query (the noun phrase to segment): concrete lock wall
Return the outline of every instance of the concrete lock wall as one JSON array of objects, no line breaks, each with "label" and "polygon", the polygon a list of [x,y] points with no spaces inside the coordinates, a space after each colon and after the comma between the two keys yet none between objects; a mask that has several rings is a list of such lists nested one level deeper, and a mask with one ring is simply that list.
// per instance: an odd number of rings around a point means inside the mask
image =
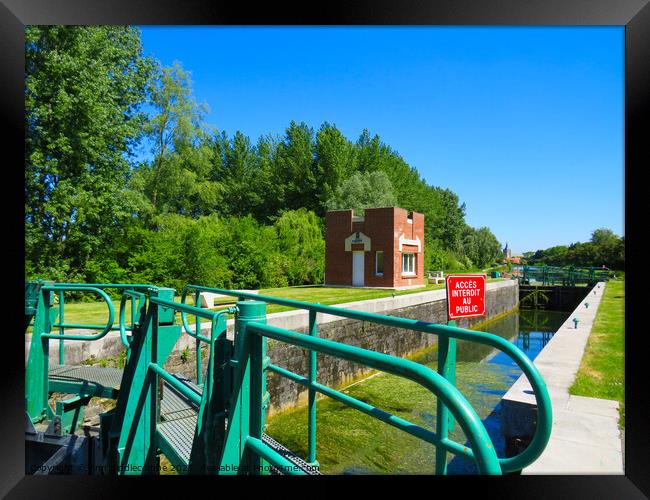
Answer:
[{"label": "concrete lock wall", "polygon": [[[399,357],[405,357],[437,343],[437,336],[360,321],[341,318],[319,313],[317,317],[319,337]],[[444,289],[391,297],[336,305],[336,307],[446,324],[447,314],[446,293]],[[509,311],[517,306],[519,297],[519,285],[515,280],[487,283],[486,302],[486,318],[467,318],[456,321],[459,327],[464,328]],[[317,377],[318,382],[335,388],[364,376],[372,371],[366,367],[330,356],[317,354]],[[66,364],[81,364],[92,355],[98,358],[118,355],[124,349],[117,334],[112,332],[98,342],[80,342],[70,341],[65,343]],[[303,404],[307,397],[307,389],[270,371],[267,378],[267,389],[271,396],[270,413]],[[272,363],[304,376],[308,374],[308,350],[269,339],[267,346],[267,353]],[[195,339],[183,333],[164,367],[170,372],[184,375],[196,381],[196,358]],[[271,325],[303,333],[307,331],[308,313],[300,309],[267,315],[267,322]],[[51,341],[50,346],[50,364],[58,364],[58,341]],[[207,346],[203,343],[203,374],[207,369]],[[233,338],[234,321],[228,320],[228,338]],[[204,323],[206,330],[210,326]]]},{"label": "concrete lock wall", "polygon": [[[319,326],[319,337],[399,357],[404,357],[437,343],[437,336],[355,320],[344,319]],[[318,382],[335,388],[349,383],[371,372],[367,367],[330,356],[317,354],[317,378]],[[305,404],[308,391],[302,386],[274,373],[270,372],[267,381],[267,389],[271,396],[271,414],[284,409]],[[272,363],[304,376],[308,376],[308,351],[295,346],[269,340],[267,351]],[[446,324],[447,319],[446,298],[442,298],[383,312],[384,314],[406,318]],[[492,317],[508,311],[516,307],[518,300],[517,284],[508,282],[508,286],[487,291],[487,318]],[[467,318],[457,322],[458,326],[465,328],[484,320],[484,318]],[[307,330],[306,325],[296,330],[304,334]]]}]

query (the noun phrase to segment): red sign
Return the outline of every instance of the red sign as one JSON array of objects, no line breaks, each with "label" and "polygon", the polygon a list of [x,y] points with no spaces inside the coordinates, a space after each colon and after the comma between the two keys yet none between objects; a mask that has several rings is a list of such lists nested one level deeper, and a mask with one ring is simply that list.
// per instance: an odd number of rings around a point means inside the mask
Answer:
[{"label": "red sign", "polygon": [[465,317],[485,316],[486,312],[486,275],[472,274],[465,274],[463,275],[448,275],[446,281],[448,308],[448,318],[453,319]]}]

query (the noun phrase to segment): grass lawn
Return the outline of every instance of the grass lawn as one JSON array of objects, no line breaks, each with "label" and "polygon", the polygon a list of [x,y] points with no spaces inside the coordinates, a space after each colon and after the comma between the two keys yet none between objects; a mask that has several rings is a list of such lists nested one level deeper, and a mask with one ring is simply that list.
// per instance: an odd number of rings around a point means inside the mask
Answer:
[{"label": "grass lawn", "polygon": [[[260,295],[303,301],[316,302],[326,305],[330,305],[379,298],[415,293],[445,288],[444,284],[428,285],[415,289],[404,290],[347,288],[326,287],[318,285],[263,289],[259,290]],[[65,324],[105,324],[108,318],[107,308],[104,301],[82,303],[65,303]],[[268,304],[267,313],[274,313],[288,310],[292,308],[273,304]],[[115,314],[114,325],[118,325],[120,301],[116,299],[113,303]],[[130,299],[126,301],[126,323],[130,324],[131,312]],[[194,324],[194,317],[188,314],[188,320],[190,324]],[[186,303],[192,305],[194,301],[192,297],[188,297]],[[225,298],[222,302],[233,302],[236,298]],[[217,302],[217,307],[212,310],[218,310],[226,306],[219,307]],[[500,279],[488,279],[488,281],[500,281]],[[180,323],[180,318],[177,314],[177,323]],[[180,297],[176,297],[176,301],[180,301]]]},{"label": "grass lawn", "polygon": [[620,426],[624,428],[625,423],[624,390],[624,315],[625,293],[623,280],[612,280],[607,283],[577,376],[570,390],[570,394],[620,401]]}]

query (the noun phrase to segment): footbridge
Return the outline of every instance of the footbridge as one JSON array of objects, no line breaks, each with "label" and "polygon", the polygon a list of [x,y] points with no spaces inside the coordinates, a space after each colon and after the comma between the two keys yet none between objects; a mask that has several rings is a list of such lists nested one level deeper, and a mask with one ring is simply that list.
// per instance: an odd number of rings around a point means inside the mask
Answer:
[{"label": "footbridge", "polygon": [[[551,406],[546,385],[534,364],[515,346],[497,335],[445,325],[197,285],[186,285],[177,302],[174,290],[146,284],[104,284],[58,283],[40,280],[26,283],[25,327],[33,330],[25,381],[26,472],[38,474],[160,474],[160,454],[165,456],[179,474],[318,474],[317,439],[317,392],[431,444],[436,457],[435,474],[446,474],[448,457],[455,454],[476,464],[480,473],[495,475],[520,471],[538,459],[548,443],[552,424]],[[530,383],[538,409],[536,428],[529,446],[515,457],[499,457],[482,421],[455,384],[455,356],[457,339],[489,345],[504,352],[514,360]],[[334,356],[402,377],[426,388],[437,401],[436,429],[425,428],[318,382],[316,375],[317,353]],[[318,337],[316,317],[319,313],[389,326],[438,336],[438,370],[404,359]],[[266,374],[271,371],[308,388],[308,439],[306,456],[300,456],[264,433],[269,397],[266,387]],[[74,340],[98,340],[111,331],[118,331],[127,355],[124,369],[79,365],[64,365],[61,352],[60,364],[49,366],[49,344]],[[208,352],[205,378],[200,354],[196,356],[196,381],[172,374],[163,367],[182,332],[195,338],[197,350],[207,343]],[[65,323],[65,294],[94,294],[106,302],[108,319],[105,325]],[[271,363],[266,353],[267,338],[301,347],[310,353],[308,375],[298,374]],[[309,312],[309,329],[307,334],[266,325],[266,304],[278,304]],[[83,410],[95,396],[115,400],[114,407],[100,414],[99,428],[81,430]],[[197,305],[203,292],[225,294],[235,299],[230,307],[215,311],[186,303],[190,295]],[[463,431],[469,445],[450,440],[449,433],[457,423]],[[235,316],[235,339],[226,338],[227,316]],[[121,294],[117,318],[109,293]],[[70,332],[81,328],[99,332],[91,335]],[[203,321],[210,324],[209,334],[200,328]],[[126,308],[131,307],[130,323],[126,321]],[[66,394],[52,405],[53,395]]]},{"label": "footbridge", "polygon": [[522,266],[514,269],[513,276],[517,278],[522,285],[528,285],[534,282],[540,283],[542,285],[560,285],[565,286],[594,285],[600,281],[607,281],[609,276],[609,269],[605,268],[587,267],[567,267],[545,266]]}]

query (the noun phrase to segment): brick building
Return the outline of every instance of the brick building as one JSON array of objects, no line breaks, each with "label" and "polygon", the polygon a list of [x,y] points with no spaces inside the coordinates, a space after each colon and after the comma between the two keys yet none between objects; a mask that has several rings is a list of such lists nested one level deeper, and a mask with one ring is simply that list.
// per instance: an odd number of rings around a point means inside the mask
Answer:
[{"label": "brick building", "polygon": [[352,210],[336,210],[326,212],[326,246],[325,285],[403,288],[422,286],[425,284],[424,273],[424,215],[395,207],[365,209],[364,217],[354,216]]}]

